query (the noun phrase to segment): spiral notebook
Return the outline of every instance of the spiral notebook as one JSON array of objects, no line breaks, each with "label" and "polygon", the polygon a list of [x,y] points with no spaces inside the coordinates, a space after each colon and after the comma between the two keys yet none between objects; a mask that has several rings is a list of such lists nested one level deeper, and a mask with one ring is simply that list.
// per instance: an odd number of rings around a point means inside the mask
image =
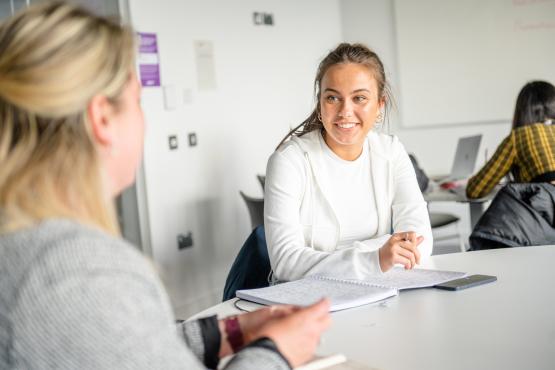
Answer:
[{"label": "spiral notebook", "polygon": [[401,267],[396,267],[385,273],[367,280],[354,280],[315,275],[306,277],[299,280],[283,283],[264,288],[237,291],[236,296],[241,299],[265,305],[282,304],[288,304],[302,306],[307,306],[316,302],[325,297],[331,300],[330,311],[336,311],[368,304],[380,301],[398,294],[400,290],[429,287],[458,278],[464,277],[467,273],[461,272],[421,269],[405,270]]}]

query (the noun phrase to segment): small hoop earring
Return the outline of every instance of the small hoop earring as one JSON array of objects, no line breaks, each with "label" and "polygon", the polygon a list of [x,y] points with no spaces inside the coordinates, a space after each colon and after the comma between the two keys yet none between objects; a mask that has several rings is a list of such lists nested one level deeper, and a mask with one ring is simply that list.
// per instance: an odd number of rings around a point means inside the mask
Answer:
[{"label": "small hoop earring", "polygon": [[322,118],[320,113],[317,113],[317,117],[320,122],[323,123]]}]

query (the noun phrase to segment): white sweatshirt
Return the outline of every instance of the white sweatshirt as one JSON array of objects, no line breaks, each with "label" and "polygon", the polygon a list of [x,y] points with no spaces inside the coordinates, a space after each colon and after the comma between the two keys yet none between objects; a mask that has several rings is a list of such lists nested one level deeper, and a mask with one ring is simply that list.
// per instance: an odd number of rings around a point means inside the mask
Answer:
[{"label": "white sweatshirt", "polygon": [[[345,278],[363,279],[373,274],[381,274],[378,250],[394,232],[414,231],[425,238],[419,247],[423,260],[431,255],[433,241],[426,203],[419,189],[414,170],[405,149],[396,137],[372,132],[367,136],[368,154],[368,169],[372,183],[369,191],[373,191],[372,204],[361,204],[362,199],[354,195],[357,191],[346,193],[353,195],[352,199],[341,197],[354,207],[368,207],[377,215],[377,232],[369,239],[359,240],[345,244],[341,243],[341,225],[352,225],[351,229],[364,230],[368,222],[355,216],[347,219],[343,211],[341,220],[329,200],[333,198],[330,189],[338,187],[334,179],[337,174],[329,172],[334,166],[330,162],[331,158],[321,146],[321,135],[318,130],[299,137],[294,137],[273,153],[269,160],[266,173],[264,218],[267,246],[275,279],[289,281],[313,274],[320,274]],[[365,185],[352,183],[353,188]]]},{"label": "white sweatshirt", "polygon": [[[339,224],[339,234],[338,247],[340,248],[352,245],[356,241],[370,239],[376,237],[378,224],[372,178],[369,169],[369,151],[368,144],[365,140],[362,152],[358,158],[352,161],[342,159],[329,148],[320,134],[319,137],[320,147],[325,157],[326,171],[319,174],[326,177],[320,180],[329,184],[327,199],[335,213]],[[352,205],[355,198],[357,206]],[[367,206],[358,206],[362,204]]]}]

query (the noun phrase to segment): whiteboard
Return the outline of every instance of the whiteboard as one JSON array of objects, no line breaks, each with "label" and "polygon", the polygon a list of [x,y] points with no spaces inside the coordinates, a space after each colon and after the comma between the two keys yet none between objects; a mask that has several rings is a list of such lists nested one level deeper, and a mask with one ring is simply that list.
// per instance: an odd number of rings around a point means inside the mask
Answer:
[{"label": "whiteboard", "polygon": [[555,0],[394,0],[399,76],[401,123],[405,127],[506,122],[511,121],[518,92],[527,81],[540,79],[555,83]]}]

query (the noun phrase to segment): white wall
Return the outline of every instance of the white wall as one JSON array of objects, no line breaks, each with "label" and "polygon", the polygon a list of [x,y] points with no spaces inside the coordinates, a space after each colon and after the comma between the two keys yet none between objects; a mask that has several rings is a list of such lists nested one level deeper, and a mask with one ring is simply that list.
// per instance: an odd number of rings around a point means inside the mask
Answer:
[{"label": "white wall", "polygon": [[[130,0],[131,21],[138,32],[157,32],[160,52],[162,85],[176,85],[180,104],[176,110],[164,111],[161,88],[144,88],[142,100],[147,122],[144,162],[153,259],[158,264],[177,310],[184,314],[204,308],[220,300],[226,275],[238,250],[250,232],[249,216],[238,191],[242,190],[251,195],[262,196],[261,190],[255,175],[265,173],[266,160],[286,132],[309,114],[312,103],[312,84],[317,64],[323,55],[341,39],[339,4],[337,0],[295,0],[202,1],[160,0],[156,1]],[[217,90],[209,92],[198,91],[193,44],[195,40],[211,40],[214,46]],[[252,15],[253,11],[274,13],[275,27],[253,26]],[[176,236],[192,230],[194,241],[194,248],[178,251]],[[178,135],[179,150],[169,151],[168,135]],[[187,134],[196,131],[199,145],[195,147],[187,147]],[[182,103],[183,89],[192,90],[193,103]]]}]

